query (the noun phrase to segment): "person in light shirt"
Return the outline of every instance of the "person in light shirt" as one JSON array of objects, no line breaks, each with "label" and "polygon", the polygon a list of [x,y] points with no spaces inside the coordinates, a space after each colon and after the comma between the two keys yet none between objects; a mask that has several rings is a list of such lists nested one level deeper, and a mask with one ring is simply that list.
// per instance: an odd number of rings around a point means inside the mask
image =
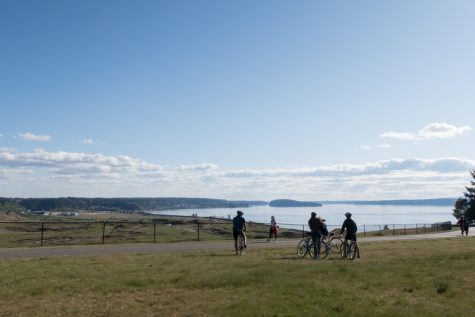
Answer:
[{"label": "person in light shirt", "polygon": [[272,236],[273,233],[274,235],[275,242],[277,241],[278,227],[274,216],[271,216],[270,228],[269,232],[269,236],[267,240],[269,242]]}]

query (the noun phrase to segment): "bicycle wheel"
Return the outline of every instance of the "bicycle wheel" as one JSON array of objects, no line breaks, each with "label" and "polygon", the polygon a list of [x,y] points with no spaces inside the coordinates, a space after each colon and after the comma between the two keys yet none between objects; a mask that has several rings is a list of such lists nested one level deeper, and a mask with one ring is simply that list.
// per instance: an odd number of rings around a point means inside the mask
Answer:
[{"label": "bicycle wheel", "polygon": [[311,240],[310,239],[308,246],[308,252],[311,258],[315,259],[316,257],[316,255],[314,247],[314,242]]},{"label": "bicycle wheel", "polygon": [[244,242],[244,237],[243,235],[239,235],[238,245],[239,247],[239,251],[240,255],[245,255],[246,250]]},{"label": "bicycle wheel", "polygon": [[322,241],[320,248],[320,257],[321,259],[325,259],[328,255],[330,251],[330,245],[327,243],[323,243]]},{"label": "bicycle wheel", "polygon": [[330,252],[333,253],[340,253],[340,248],[343,242],[342,239],[338,238],[331,238],[330,241]]},{"label": "bicycle wheel", "polygon": [[349,248],[348,257],[350,260],[354,260],[356,257],[356,247],[355,243],[351,243]]},{"label": "bicycle wheel", "polygon": [[357,244],[355,243],[350,247],[350,251],[349,256],[350,260],[355,260],[355,259],[360,257],[359,254],[359,248]]},{"label": "bicycle wheel", "polygon": [[343,242],[340,246],[340,254],[342,259],[345,259],[347,257],[348,245],[347,243]]},{"label": "bicycle wheel", "polygon": [[308,246],[308,252],[310,256],[310,257],[314,259],[316,256],[314,248],[314,244],[310,239]]},{"label": "bicycle wheel", "polygon": [[307,241],[306,239],[302,239],[298,244],[297,249],[297,253],[298,257],[302,258],[307,254],[308,250],[307,245]]}]

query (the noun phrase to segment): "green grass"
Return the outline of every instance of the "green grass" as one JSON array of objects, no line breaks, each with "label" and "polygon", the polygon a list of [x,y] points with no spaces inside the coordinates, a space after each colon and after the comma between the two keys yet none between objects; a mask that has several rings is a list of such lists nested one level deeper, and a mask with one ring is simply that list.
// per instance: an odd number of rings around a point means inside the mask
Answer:
[{"label": "green grass", "polygon": [[[204,241],[229,239],[232,231],[232,223],[227,221],[203,218],[199,219],[195,218],[158,217],[130,216],[124,215],[117,219],[113,217],[109,218],[90,219],[82,217],[77,219],[55,219],[56,223],[51,223],[52,219],[47,218],[27,219],[29,221],[35,221],[35,223],[0,223],[0,247],[31,247],[41,245],[41,221],[44,221],[43,246],[98,244],[102,244],[103,226],[102,222],[92,223],[86,221],[110,221],[105,225],[104,236],[105,244],[124,243],[154,243],[154,229],[156,242],[173,242],[198,240],[198,221],[200,222],[199,233],[199,240]],[[251,239],[267,238],[269,229],[268,225],[252,223],[248,225],[251,230],[248,235]],[[288,238],[297,238],[301,236],[301,232],[296,230],[282,229],[280,236]]]},{"label": "green grass", "polygon": [[362,259],[356,261],[340,260],[334,257],[321,261],[313,261],[308,258],[297,259],[294,249],[249,250],[245,256],[234,256],[232,251],[118,255],[112,256],[40,258],[0,261],[0,316],[266,316],[472,316],[472,311],[466,307],[475,307],[475,273],[475,238],[469,238],[376,243],[361,245]]}]

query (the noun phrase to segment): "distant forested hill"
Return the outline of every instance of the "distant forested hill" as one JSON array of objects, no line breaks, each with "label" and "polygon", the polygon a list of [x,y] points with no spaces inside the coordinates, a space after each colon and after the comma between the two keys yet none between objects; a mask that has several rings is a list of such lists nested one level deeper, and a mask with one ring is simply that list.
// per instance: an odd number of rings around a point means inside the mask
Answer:
[{"label": "distant forested hill", "polygon": [[322,204],[345,204],[366,205],[403,205],[410,206],[408,205],[419,206],[454,206],[456,198],[438,198],[436,199],[425,199],[403,200],[390,200],[368,201],[321,201]]},{"label": "distant forested hill", "polygon": [[317,202],[306,202],[293,200],[287,199],[277,199],[279,200],[274,200],[269,203],[270,208],[271,207],[319,207],[323,205]]},{"label": "distant forested hill", "polygon": [[58,210],[77,210],[100,211],[145,211],[175,209],[208,208],[242,208],[254,205],[266,205],[268,202],[258,201],[230,201],[222,199],[192,198],[91,198],[69,197],[63,197],[61,198],[0,198],[0,206],[9,206],[11,209],[13,205],[20,209],[39,210],[51,211]]}]

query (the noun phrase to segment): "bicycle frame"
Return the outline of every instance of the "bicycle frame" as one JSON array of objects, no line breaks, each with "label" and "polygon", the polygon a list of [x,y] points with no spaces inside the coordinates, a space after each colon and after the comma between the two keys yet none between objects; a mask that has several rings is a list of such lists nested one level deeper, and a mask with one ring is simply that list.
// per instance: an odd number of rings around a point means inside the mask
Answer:
[{"label": "bicycle frame", "polygon": [[359,249],[358,245],[356,241],[352,241],[348,242],[348,240],[344,240],[340,248],[340,252],[342,259],[349,258],[347,259],[353,260],[358,257],[359,257]]},{"label": "bicycle frame", "polygon": [[244,255],[246,251],[245,239],[244,234],[246,233],[242,232],[238,237],[238,245],[239,253],[240,255]]}]

